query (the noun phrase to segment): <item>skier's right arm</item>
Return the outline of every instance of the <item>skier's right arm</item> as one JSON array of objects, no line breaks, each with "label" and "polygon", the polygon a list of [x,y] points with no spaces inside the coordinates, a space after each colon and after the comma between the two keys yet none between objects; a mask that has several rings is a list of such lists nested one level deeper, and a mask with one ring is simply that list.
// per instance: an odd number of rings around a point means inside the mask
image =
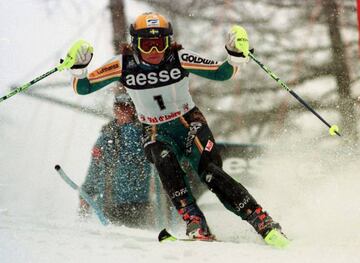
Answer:
[{"label": "skier's right arm", "polygon": [[72,83],[75,92],[81,95],[89,94],[98,90],[106,86],[111,83],[120,79],[121,75],[121,55],[115,57],[105,64],[99,68],[95,70],[88,75],[87,72],[88,72],[87,67],[92,59],[93,53],[93,48],[86,42],[82,42],[76,49],[76,42],[73,46],[69,51],[68,54],[73,53],[74,61],[68,66],[65,68],[69,69],[73,77]]}]

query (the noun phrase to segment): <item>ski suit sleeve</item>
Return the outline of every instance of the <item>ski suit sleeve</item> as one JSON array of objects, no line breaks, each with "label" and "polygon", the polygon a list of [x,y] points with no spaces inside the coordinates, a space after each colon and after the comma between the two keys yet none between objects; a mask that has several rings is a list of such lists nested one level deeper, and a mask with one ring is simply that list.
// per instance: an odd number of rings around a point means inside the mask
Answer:
[{"label": "ski suit sleeve", "polygon": [[122,56],[120,55],[116,56],[99,68],[95,70],[88,75],[83,78],[74,77],[72,81],[74,91],[78,94],[83,95],[89,94],[103,88],[109,84],[115,81],[119,81],[122,73],[122,64],[121,66]]},{"label": "ski suit sleeve", "polygon": [[233,66],[226,61],[222,62],[218,62],[211,59],[205,58],[189,50],[181,49],[178,53],[180,62],[182,67],[190,73],[209,79],[214,80],[222,81],[230,79],[235,75],[237,71],[237,67]]},{"label": "ski suit sleeve", "polygon": [[91,153],[91,159],[87,174],[84,182],[81,187],[86,193],[92,197],[101,194],[101,189],[103,188],[102,183],[103,185],[103,171],[105,164],[104,152],[104,148],[106,145],[106,137],[102,131],[94,146]]}]

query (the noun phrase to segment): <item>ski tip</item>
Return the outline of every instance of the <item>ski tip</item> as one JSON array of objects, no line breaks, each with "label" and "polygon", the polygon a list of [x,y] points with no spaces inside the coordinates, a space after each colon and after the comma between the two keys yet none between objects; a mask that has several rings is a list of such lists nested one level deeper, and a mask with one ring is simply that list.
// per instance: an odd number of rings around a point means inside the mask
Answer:
[{"label": "ski tip", "polygon": [[163,230],[161,230],[158,236],[158,241],[161,242],[166,240],[169,241],[174,241],[177,239],[169,233],[166,229],[165,227]]},{"label": "ski tip", "polygon": [[58,171],[61,169],[60,165],[58,164],[55,165],[55,170]]},{"label": "ski tip", "polygon": [[275,229],[274,229],[270,231],[264,239],[267,244],[276,248],[280,248],[281,249],[287,247],[290,243],[290,242],[285,235],[281,232]]}]

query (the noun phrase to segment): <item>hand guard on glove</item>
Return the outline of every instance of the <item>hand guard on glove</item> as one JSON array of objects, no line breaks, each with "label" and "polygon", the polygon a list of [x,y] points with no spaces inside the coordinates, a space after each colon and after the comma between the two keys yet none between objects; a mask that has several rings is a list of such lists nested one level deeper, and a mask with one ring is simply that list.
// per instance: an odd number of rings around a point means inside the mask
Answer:
[{"label": "hand guard on glove", "polygon": [[86,68],[90,62],[93,56],[93,47],[87,42],[83,40],[80,40],[73,44],[73,45],[68,52],[65,59],[60,61],[61,64],[57,67],[59,71],[66,69],[70,69],[71,74],[77,77],[82,77],[86,76],[87,70]]},{"label": "hand guard on glove", "polygon": [[227,38],[226,46],[225,47],[228,53],[228,61],[231,65],[236,66],[249,61],[249,43],[247,33],[245,29],[242,27],[236,25],[232,27],[228,33]]}]

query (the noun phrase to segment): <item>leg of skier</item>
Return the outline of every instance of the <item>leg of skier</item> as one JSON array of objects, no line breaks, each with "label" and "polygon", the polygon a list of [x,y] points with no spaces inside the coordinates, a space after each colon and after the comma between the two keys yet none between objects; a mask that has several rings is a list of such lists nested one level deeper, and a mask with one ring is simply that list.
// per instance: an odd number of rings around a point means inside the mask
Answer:
[{"label": "leg of skier", "polygon": [[[269,239],[268,235],[273,230],[277,230],[279,235],[282,235],[280,225],[273,220],[262,208],[242,184],[239,183],[222,170],[222,160],[217,150],[214,138],[204,118],[198,117],[203,115],[199,111],[184,117],[189,127],[193,126],[194,122],[199,123],[199,119],[202,119],[201,124],[196,131],[196,138],[198,141],[198,145],[193,145],[189,158],[190,161],[193,166],[198,172],[202,180],[212,192],[214,192],[225,207],[251,224],[258,233],[264,238],[266,242],[270,244],[267,239]],[[279,246],[283,246],[284,239]],[[271,244],[272,245],[277,246],[277,244]]]},{"label": "leg of skier", "polygon": [[154,163],[158,172],[164,189],[167,193],[170,199],[186,223],[187,224],[186,233],[191,238],[202,240],[210,240],[214,238],[211,233],[203,214],[197,205],[195,200],[191,193],[191,191],[185,179],[185,174],[180,165],[173,151],[165,144],[161,142],[154,142],[145,146],[145,151],[150,161]]}]

